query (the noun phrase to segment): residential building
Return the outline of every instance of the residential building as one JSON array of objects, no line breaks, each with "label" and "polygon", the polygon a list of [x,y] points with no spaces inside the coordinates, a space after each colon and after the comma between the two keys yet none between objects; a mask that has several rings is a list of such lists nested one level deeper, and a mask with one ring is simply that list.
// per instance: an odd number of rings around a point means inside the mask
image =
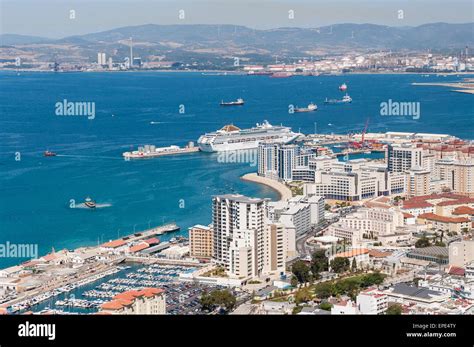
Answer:
[{"label": "residential building", "polygon": [[164,290],[159,288],[145,288],[141,290],[134,290],[123,292],[114,296],[112,300],[101,305],[101,311],[113,314],[152,314],[157,315],[162,314],[166,314],[166,303]]},{"label": "residential building", "polygon": [[213,243],[214,239],[213,232],[212,228],[208,226],[198,225],[189,228],[189,234],[190,256],[197,258],[211,258],[213,254]]},{"label": "residential building", "polygon": [[370,288],[359,293],[356,298],[357,308],[361,314],[373,314],[377,315],[384,314],[388,307],[388,299],[387,295],[373,288]]},{"label": "residential building", "polygon": [[449,265],[465,268],[467,264],[474,262],[474,240],[462,240],[464,241],[453,242],[449,244]]},{"label": "residential building", "polygon": [[229,276],[239,278],[252,278],[275,272],[284,271],[288,244],[286,238],[286,229],[282,224],[269,221],[266,216],[267,212],[267,203],[266,199],[249,198],[242,195],[230,194],[213,197],[213,227],[214,243],[213,260],[218,264],[224,266]]},{"label": "residential building", "polygon": [[423,167],[423,149],[411,144],[390,144],[387,148],[387,160],[388,168],[389,172],[405,172],[409,170],[414,167]]}]

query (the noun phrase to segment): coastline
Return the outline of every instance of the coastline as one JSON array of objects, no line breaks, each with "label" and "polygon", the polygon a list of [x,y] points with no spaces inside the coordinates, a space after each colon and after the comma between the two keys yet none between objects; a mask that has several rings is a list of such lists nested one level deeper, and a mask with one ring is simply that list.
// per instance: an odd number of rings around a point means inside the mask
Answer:
[{"label": "coastline", "polygon": [[279,195],[278,201],[286,201],[292,197],[292,193],[290,189],[283,184],[277,181],[264,177],[258,176],[257,173],[248,173],[241,177],[242,180],[256,183],[265,185],[271,188],[276,191]]}]

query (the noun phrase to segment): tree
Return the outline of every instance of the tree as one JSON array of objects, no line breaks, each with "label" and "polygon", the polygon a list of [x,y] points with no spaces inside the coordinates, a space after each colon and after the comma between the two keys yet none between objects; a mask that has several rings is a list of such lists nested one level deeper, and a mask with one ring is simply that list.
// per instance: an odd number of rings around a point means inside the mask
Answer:
[{"label": "tree", "polygon": [[327,302],[322,302],[319,306],[319,308],[323,310],[330,311],[333,305],[331,303]]},{"label": "tree", "polygon": [[292,267],[292,272],[297,279],[299,283],[304,283],[309,282],[311,278],[310,269],[306,264],[304,261],[299,260],[294,263]]},{"label": "tree", "polygon": [[312,298],[309,288],[300,288],[295,294],[295,302],[297,305],[310,301]]},{"label": "tree", "polygon": [[401,315],[402,313],[402,306],[399,304],[391,304],[387,309],[385,313],[388,315]]},{"label": "tree", "polygon": [[316,285],[314,290],[317,297],[321,299],[325,299],[330,297],[333,293],[333,286],[331,283],[327,282],[323,282]]},{"label": "tree", "polygon": [[204,292],[201,297],[200,299],[200,303],[202,307],[203,311],[204,310],[212,311],[214,308],[214,303],[213,299],[209,293],[205,292]]},{"label": "tree", "polygon": [[232,293],[228,290],[224,289],[225,290],[215,290],[210,293],[205,293],[201,296],[200,301],[203,310],[207,310],[212,311],[218,306],[225,309],[226,311],[230,311],[234,308],[236,303],[236,299]]},{"label": "tree", "polygon": [[333,271],[337,273],[341,273],[345,272],[349,270],[350,263],[348,258],[336,257],[331,262],[331,267]]},{"label": "tree", "polygon": [[298,278],[297,280],[296,276],[293,275],[291,278],[291,286],[296,287],[298,284]]},{"label": "tree", "polygon": [[361,277],[360,283],[361,287],[369,287],[375,285],[379,285],[383,283],[385,276],[379,272],[375,272],[373,273],[365,274],[365,275]]},{"label": "tree", "polygon": [[357,264],[355,256],[352,261],[351,267],[351,271],[355,272],[356,270],[357,272]]},{"label": "tree", "polygon": [[422,248],[430,246],[430,242],[426,236],[422,236],[421,238],[417,240],[415,244],[415,248]]},{"label": "tree", "polygon": [[312,255],[311,266],[311,270],[314,276],[315,275],[316,275],[323,271],[327,271],[328,269],[328,258],[327,258],[325,250],[317,250],[319,251],[315,251]]}]

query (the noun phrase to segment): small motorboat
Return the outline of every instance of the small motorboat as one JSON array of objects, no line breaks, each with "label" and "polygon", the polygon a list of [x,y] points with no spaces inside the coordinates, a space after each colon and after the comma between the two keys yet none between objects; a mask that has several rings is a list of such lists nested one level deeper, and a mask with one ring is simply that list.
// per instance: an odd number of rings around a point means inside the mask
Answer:
[{"label": "small motorboat", "polygon": [[45,151],[44,154],[45,157],[52,157],[57,155],[56,153],[49,151]]},{"label": "small motorboat", "polygon": [[89,208],[96,208],[96,204],[95,201],[94,201],[89,197],[88,196],[85,200],[84,205]]}]

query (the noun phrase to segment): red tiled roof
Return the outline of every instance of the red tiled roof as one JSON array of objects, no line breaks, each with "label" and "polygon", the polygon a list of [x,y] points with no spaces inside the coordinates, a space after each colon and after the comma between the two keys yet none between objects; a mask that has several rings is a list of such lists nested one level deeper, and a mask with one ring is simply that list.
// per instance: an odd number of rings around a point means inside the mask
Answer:
[{"label": "red tiled roof", "polygon": [[409,200],[404,202],[403,203],[403,208],[406,209],[420,208],[431,207],[434,205],[425,201],[413,201]]},{"label": "red tiled roof", "polygon": [[141,290],[133,290],[120,293],[114,296],[112,300],[101,305],[101,308],[107,310],[118,310],[123,308],[123,307],[132,305],[136,298],[144,296],[147,297],[153,297],[160,294],[164,292],[164,290],[160,288],[145,288]]},{"label": "red tiled roof", "polygon": [[[429,207],[434,205],[441,206],[446,206],[457,205],[461,204],[474,203],[474,199],[461,194],[445,193],[439,194],[433,194],[421,196],[414,197],[410,199],[403,202],[403,208],[407,209],[414,208],[418,208]],[[436,200],[437,199],[448,199],[443,201],[433,204],[428,201],[432,200]]]},{"label": "red tiled roof", "polygon": [[458,215],[462,215],[466,214],[470,215],[474,215],[474,208],[472,208],[468,206],[462,206],[455,208],[452,213],[453,214]]},{"label": "red tiled roof", "polygon": [[474,203],[474,199],[472,198],[464,197],[459,199],[450,201],[444,201],[437,204],[439,206],[444,206],[459,205],[471,203]]},{"label": "red tiled roof", "polygon": [[102,247],[111,248],[116,248],[122,246],[126,244],[126,242],[120,239],[121,240],[115,240],[102,244]]},{"label": "red tiled roof", "polygon": [[348,258],[353,257],[358,255],[367,254],[369,253],[369,250],[364,248],[359,248],[357,249],[353,249],[349,251],[339,253],[335,254],[334,258],[335,257],[339,257]]},{"label": "red tiled roof", "polygon": [[414,215],[413,215],[409,213],[403,212],[403,217],[406,218],[414,218]]},{"label": "red tiled roof", "polygon": [[465,269],[460,267],[452,266],[449,267],[448,273],[452,275],[463,276],[465,275]]},{"label": "red tiled roof", "polygon": [[133,246],[129,248],[129,251],[132,253],[138,252],[147,248],[149,248],[149,244],[143,242],[143,243],[138,244]]},{"label": "red tiled roof", "polygon": [[369,252],[369,256],[373,257],[380,258],[386,257],[392,254],[391,252],[384,252],[373,249],[370,249]]},{"label": "red tiled roof", "polygon": [[160,242],[161,241],[157,238],[151,238],[144,241],[145,242],[150,245],[159,244]]},{"label": "red tiled roof", "polygon": [[432,213],[426,213],[419,215],[418,218],[423,219],[432,220],[447,223],[462,223],[471,221],[467,218],[463,217],[448,217],[442,216]]}]

